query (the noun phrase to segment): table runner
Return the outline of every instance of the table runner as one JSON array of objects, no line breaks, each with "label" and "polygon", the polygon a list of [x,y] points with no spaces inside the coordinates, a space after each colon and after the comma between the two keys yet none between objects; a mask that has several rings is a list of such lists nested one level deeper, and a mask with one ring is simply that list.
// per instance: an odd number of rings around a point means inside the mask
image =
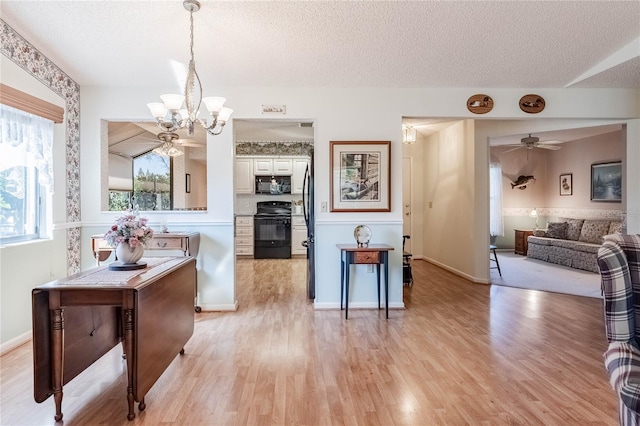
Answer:
[{"label": "table runner", "polygon": [[128,271],[113,271],[108,269],[108,264],[95,271],[60,284],[64,285],[82,285],[91,284],[103,286],[106,285],[115,285],[113,286],[125,285],[132,279],[141,274],[147,272],[150,268],[172,260],[172,257],[151,257],[140,259],[147,263],[147,268]]}]

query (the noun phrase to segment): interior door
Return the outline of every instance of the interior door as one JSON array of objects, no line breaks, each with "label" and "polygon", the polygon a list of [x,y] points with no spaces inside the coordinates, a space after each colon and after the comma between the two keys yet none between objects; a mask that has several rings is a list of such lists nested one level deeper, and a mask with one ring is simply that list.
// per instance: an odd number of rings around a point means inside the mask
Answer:
[{"label": "interior door", "polygon": [[[412,157],[403,157],[403,196],[402,200],[403,208],[403,235],[412,235],[412,214],[411,209],[412,205],[411,196],[411,181]],[[407,239],[405,243],[405,251],[411,252],[411,239]]]}]

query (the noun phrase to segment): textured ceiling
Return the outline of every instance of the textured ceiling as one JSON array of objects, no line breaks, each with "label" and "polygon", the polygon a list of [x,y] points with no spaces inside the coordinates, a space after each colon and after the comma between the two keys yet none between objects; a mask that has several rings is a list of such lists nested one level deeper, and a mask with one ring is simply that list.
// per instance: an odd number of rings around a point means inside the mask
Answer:
[{"label": "textured ceiling", "polygon": [[[324,1],[203,1],[200,11],[194,14],[196,63],[205,90],[214,91],[217,86],[378,87],[423,87],[550,88],[573,87],[640,88],[640,1],[422,1],[418,2]],[[179,70],[188,62],[189,16],[179,1],[4,1],[0,2],[0,17],[82,85],[123,86],[152,86],[178,90]]]},{"label": "textured ceiling", "polygon": [[[201,10],[194,14],[196,64],[206,95],[217,94],[216,86],[331,87],[564,88],[640,88],[640,1],[374,1],[202,1]],[[179,1],[15,1],[1,0],[0,17],[81,85],[158,87],[170,92],[182,92],[189,45],[189,14]],[[233,120],[238,138],[249,140],[272,131],[272,139],[304,139],[311,129],[271,128],[274,123],[253,123]],[[543,140],[573,140],[589,136],[586,129],[568,129],[562,134],[538,135]],[[405,123],[416,124],[423,137],[449,123],[428,126],[424,118],[404,119]],[[517,143],[524,133],[491,142],[495,144]],[[591,135],[602,133],[604,129],[592,128]]]}]

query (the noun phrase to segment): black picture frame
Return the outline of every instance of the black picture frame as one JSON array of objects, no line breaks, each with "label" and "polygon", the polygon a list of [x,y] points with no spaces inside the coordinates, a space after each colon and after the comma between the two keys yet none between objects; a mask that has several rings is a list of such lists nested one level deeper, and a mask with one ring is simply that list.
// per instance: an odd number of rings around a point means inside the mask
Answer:
[{"label": "black picture frame", "polygon": [[560,174],[559,179],[559,196],[569,196],[573,195],[572,173],[563,173],[565,174]]},{"label": "black picture frame", "polygon": [[591,201],[598,202],[608,202],[621,203],[622,199],[622,166],[621,161],[613,162],[595,163],[591,165]]},{"label": "black picture frame", "polygon": [[188,172],[186,175],[185,173],[185,192],[187,193],[191,193],[191,176]]}]

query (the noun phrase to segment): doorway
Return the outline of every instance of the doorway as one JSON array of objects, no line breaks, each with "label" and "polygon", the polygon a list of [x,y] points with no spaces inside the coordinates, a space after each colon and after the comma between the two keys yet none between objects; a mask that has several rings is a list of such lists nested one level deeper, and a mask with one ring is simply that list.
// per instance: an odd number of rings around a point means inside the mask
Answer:
[{"label": "doorway", "polygon": [[[300,262],[307,263],[308,248],[302,244],[307,241],[308,221],[303,206],[309,189],[307,174],[314,146],[315,130],[313,120],[269,119],[234,119],[234,208],[235,226],[234,241],[236,278],[240,272],[246,273],[248,263],[252,266],[248,268],[258,276],[268,273],[268,269],[273,267],[273,260],[277,257],[283,270],[293,267]],[[279,241],[273,236],[286,235],[288,243],[280,248],[276,257],[265,254],[264,244]],[[264,206],[277,206],[279,234],[271,232],[263,224],[274,220]],[[288,253],[279,253],[285,245]]]}]

